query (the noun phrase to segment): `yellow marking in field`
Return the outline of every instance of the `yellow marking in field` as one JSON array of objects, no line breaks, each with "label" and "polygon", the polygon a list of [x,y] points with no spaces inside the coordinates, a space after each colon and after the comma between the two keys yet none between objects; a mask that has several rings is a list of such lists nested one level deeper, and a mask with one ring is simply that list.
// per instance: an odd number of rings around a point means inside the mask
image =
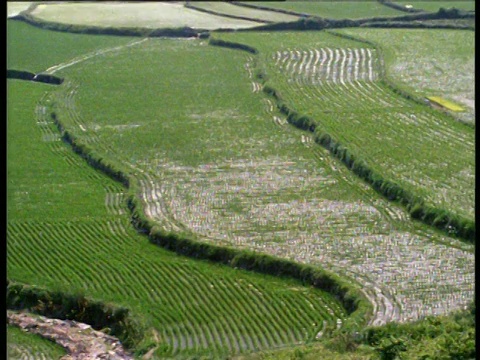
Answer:
[{"label": "yellow marking in field", "polygon": [[432,97],[428,97],[428,99],[443,107],[453,111],[458,111],[458,112],[466,110],[464,108],[448,100],[444,99],[440,97],[434,96],[430,96]]}]

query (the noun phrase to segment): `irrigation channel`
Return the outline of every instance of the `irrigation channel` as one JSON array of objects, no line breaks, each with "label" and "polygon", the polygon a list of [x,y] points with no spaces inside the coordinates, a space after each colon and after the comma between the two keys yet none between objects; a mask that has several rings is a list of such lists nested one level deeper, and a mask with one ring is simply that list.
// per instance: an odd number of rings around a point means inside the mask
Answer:
[{"label": "irrigation channel", "polygon": [[[261,85],[252,79],[253,56],[245,56],[244,68],[252,84],[252,91],[265,105],[264,117],[275,124],[275,128],[282,137],[310,149],[311,158],[304,161],[274,157],[221,163],[190,167],[156,158],[143,163],[129,164],[138,176],[146,214],[168,231],[189,231],[201,237],[202,241],[258,251],[304,263],[316,264],[352,279],[362,285],[364,293],[374,305],[375,311],[369,324],[380,325],[393,321],[405,322],[429,315],[440,315],[464,307],[474,295],[474,257],[471,248],[453,239],[442,236],[427,228],[412,224],[405,210],[379,197],[313,141],[308,134],[295,131],[275,109],[271,100],[260,93]],[[284,58],[280,52],[274,62],[283,64],[288,72],[304,74],[305,69],[319,76],[311,78],[312,85],[321,78],[344,87],[346,105],[350,88],[362,93],[365,99],[376,100],[377,87],[371,65],[375,60],[370,49],[315,49],[301,62],[288,61],[302,54],[290,51]],[[95,133],[77,111],[75,103],[76,88],[81,85],[66,80],[57,96],[58,105],[84,133],[83,141],[88,141],[99,150],[115,154],[115,149],[95,138]],[[328,192],[335,187],[347,183],[357,199],[349,202],[328,199]],[[111,190],[104,203],[115,211],[122,195],[118,190]],[[403,101],[390,94],[380,99],[389,107]],[[285,200],[284,193],[309,194],[301,199]],[[50,73],[66,66],[74,66],[79,59],[50,68]],[[320,183],[324,189],[312,196],[307,189],[318,188]],[[337,98],[327,100],[339,107],[343,106]],[[81,61],[86,61],[92,57],[86,55]],[[233,202],[240,209],[232,209]],[[321,96],[328,96],[328,91],[324,91]],[[331,56],[320,56],[329,52]]]}]

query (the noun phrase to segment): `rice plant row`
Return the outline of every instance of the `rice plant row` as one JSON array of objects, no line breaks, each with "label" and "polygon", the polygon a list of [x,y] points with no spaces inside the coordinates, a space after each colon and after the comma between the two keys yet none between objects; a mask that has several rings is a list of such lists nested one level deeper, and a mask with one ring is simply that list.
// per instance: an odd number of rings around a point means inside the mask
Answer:
[{"label": "rice plant row", "polygon": [[[59,155],[70,165],[77,168],[83,168],[84,164],[82,164],[83,160],[69,149],[61,141],[61,136],[49,112],[51,108],[51,94],[46,92],[38,102],[35,108],[35,117],[36,123],[42,134],[42,140],[47,142],[51,151]],[[102,184],[105,188],[105,206],[110,214],[124,214],[125,200],[120,184],[105,184],[104,176],[95,171],[83,172],[86,179]],[[68,94],[73,94],[73,91]],[[75,115],[75,112],[70,113]]]},{"label": "rice plant row", "polygon": [[60,284],[85,291],[93,296],[129,305],[134,313],[139,315],[141,308],[148,309],[152,317],[151,323],[160,333],[163,343],[169,346],[171,354],[196,349],[235,353],[276,347],[303,341],[317,334],[324,325],[324,321],[331,324],[345,317],[344,311],[326,296],[304,292],[304,297],[293,296],[287,292],[272,293],[269,289],[242,276],[213,277],[184,261],[155,261],[157,255],[149,256],[131,246],[136,240],[123,228],[130,225],[126,221],[119,220],[107,222],[47,223],[10,221],[7,226],[9,241],[8,253],[9,261],[9,271],[46,279],[54,286]]},{"label": "rice plant row", "polygon": [[[429,202],[444,208],[453,207],[455,212],[472,217],[474,209],[474,163],[473,159],[474,139],[473,132],[451,124],[452,121],[433,111],[415,106],[384,88],[378,83],[374,63],[378,63],[372,51],[361,49],[349,49],[341,50],[321,49],[305,51],[278,51],[272,55],[276,65],[271,66],[273,72],[281,78],[280,91],[284,100],[292,104],[302,113],[306,113],[318,121],[321,129],[352,149],[358,155],[389,174],[389,176],[408,184],[413,179],[415,184],[414,188],[421,191]],[[416,153],[415,160],[405,162],[412,157],[412,153]],[[365,81],[356,81],[363,76]],[[350,61],[357,65],[348,65]],[[356,68],[362,75],[357,75]],[[381,156],[387,153],[392,155]]]}]

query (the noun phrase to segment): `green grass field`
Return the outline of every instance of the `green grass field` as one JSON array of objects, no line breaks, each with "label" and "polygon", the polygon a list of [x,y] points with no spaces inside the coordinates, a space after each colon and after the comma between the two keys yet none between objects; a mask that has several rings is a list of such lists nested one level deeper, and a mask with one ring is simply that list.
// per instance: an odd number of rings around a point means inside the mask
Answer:
[{"label": "green grass field", "polygon": [[67,354],[65,350],[61,346],[56,344],[53,342],[35,334],[30,334],[17,327],[7,325],[6,334],[7,352],[7,359],[59,359]]},{"label": "green grass field", "polygon": [[475,56],[473,51],[475,35],[473,31],[431,29],[427,30],[421,29],[343,29],[338,32],[370,40],[378,44],[384,49],[386,67],[390,77],[409,89],[409,91],[423,97],[432,96],[440,96],[466,107],[466,113],[457,115],[466,122],[475,123],[475,93],[472,78],[474,71]]},{"label": "green grass field", "polygon": [[308,15],[312,15],[326,18],[341,19],[349,18],[352,19],[356,19],[385,16],[399,16],[404,14],[403,12],[387,7],[376,1],[371,0],[365,1],[323,1],[287,1],[283,2],[269,1],[268,2],[256,1],[255,5],[278,9],[288,10]]},{"label": "green grass field", "polygon": [[[121,189],[109,179],[92,169],[60,141],[45,140],[43,129],[46,125],[37,121],[36,103],[47,86],[9,80],[8,85],[9,96],[8,193],[15,196],[8,200],[7,251],[9,279],[71,292],[80,291],[94,298],[128,307],[134,315],[159,332],[164,356],[188,352],[220,354],[246,352],[302,342],[312,337],[327,324],[345,316],[345,312],[328,294],[302,286],[296,282],[276,279],[191,260],[174,255],[152,244],[133,230],[121,200]],[[29,168],[30,174],[14,166],[22,163]],[[31,153],[40,154],[33,164],[28,158]]]},{"label": "green grass field", "polygon": [[446,9],[454,7],[458,9],[467,10],[472,11],[470,10],[475,10],[475,1],[469,0],[471,1],[464,1],[460,0],[448,1],[437,0],[431,1],[396,1],[394,2],[403,5],[411,5],[415,9],[419,9],[432,12],[438,11],[441,7]]}]

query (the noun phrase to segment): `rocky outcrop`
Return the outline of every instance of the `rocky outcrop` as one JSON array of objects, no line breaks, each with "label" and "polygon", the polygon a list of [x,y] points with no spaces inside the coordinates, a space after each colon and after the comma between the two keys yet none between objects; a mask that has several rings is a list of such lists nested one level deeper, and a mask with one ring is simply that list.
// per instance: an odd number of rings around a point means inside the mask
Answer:
[{"label": "rocky outcrop", "polygon": [[122,345],[118,339],[103,332],[95,330],[89,325],[69,320],[50,319],[42,316],[25,313],[10,311],[7,311],[7,323],[21,328],[28,332],[40,335],[53,341],[67,350],[68,354],[60,359],[63,360],[92,360],[97,359],[120,360],[135,359],[132,355],[125,351]]}]

